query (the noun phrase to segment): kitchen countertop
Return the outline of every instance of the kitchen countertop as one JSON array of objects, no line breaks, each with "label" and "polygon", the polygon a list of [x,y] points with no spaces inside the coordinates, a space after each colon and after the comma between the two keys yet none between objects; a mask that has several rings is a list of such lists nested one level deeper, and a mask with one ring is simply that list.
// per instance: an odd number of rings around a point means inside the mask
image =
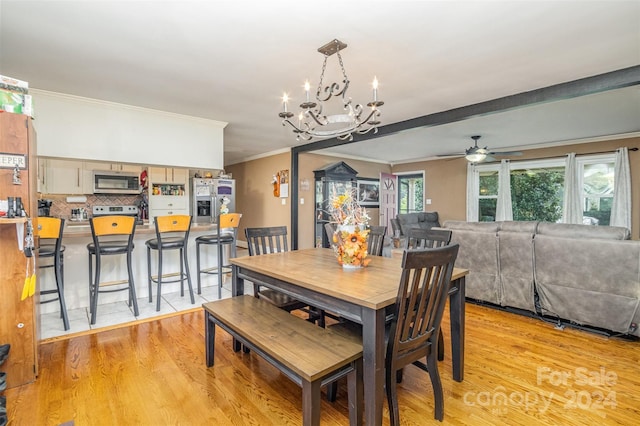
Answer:
[{"label": "kitchen countertop", "polygon": [[[92,236],[90,228],[89,221],[66,221],[63,233],[63,237],[90,237]],[[136,225],[135,235],[145,234],[154,235],[155,233],[155,226],[146,222],[145,223]],[[192,223],[191,228],[191,232],[212,231],[216,229],[216,225],[211,223]]]}]

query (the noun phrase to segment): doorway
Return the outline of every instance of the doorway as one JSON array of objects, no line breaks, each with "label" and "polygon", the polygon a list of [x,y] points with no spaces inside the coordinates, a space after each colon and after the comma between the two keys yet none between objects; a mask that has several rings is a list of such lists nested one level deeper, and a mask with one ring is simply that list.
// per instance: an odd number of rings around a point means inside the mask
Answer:
[{"label": "doorway", "polygon": [[401,214],[425,211],[424,210],[424,172],[411,172],[407,173],[397,173],[399,194],[398,199],[398,213]]}]

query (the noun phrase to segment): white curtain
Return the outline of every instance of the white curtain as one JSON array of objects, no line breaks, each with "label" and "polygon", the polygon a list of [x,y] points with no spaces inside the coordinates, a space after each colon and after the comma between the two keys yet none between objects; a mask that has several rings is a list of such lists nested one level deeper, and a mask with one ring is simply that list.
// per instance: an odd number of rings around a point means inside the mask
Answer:
[{"label": "white curtain", "polygon": [[498,184],[498,194],[496,210],[496,221],[509,221],[513,220],[510,179],[510,164],[509,160],[502,160],[500,166]]},{"label": "white curtain", "polygon": [[477,222],[479,218],[479,202],[478,198],[479,188],[479,178],[474,164],[468,162],[467,169],[467,178],[466,217],[467,222]]},{"label": "white curtain", "polygon": [[610,219],[610,226],[622,226],[631,229],[631,185],[630,170],[628,154],[628,149],[625,147],[616,150],[616,156],[614,168],[614,193],[613,202]]},{"label": "white curtain", "polygon": [[576,224],[583,224],[583,219],[582,221],[583,212],[581,198],[581,188],[579,187],[578,168],[575,153],[571,153],[567,155],[565,167],[564,190],[563,215],[562,220],[563,223]]}]

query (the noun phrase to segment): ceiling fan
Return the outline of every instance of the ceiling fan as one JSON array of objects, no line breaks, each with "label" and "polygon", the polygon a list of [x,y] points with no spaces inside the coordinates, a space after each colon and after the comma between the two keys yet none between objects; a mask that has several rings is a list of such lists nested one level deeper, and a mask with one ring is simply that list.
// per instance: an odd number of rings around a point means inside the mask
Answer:
[{"label": "ceiling fan", "polygon": [[478,140],[482,137],[478,135],[470,136],[474,141],[474,146],[466,149],[464,154],[457,154],[439,155],[441,156],[464,155],[469,162],[476,163],[484,162],[497,161],[497,159],[493,156],[519,156],[523,153],[519,151],[505,151],[501,152],[493,151],[489,151],[487,147],[478,147]]}]

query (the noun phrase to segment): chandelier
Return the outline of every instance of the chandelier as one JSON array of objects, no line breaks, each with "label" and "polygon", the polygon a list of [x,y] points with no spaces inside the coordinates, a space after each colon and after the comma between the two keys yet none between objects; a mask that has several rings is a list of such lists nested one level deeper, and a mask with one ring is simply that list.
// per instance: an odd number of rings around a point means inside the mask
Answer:
[{"label": "chandelier", "polygon": [[[373,82],[373,100],[366,104],[367,109],[360,104],[352,105],[352,100],[346,95],[350,82],[347,76],[340,53],[348,45],[335,39],[317,50],[324,55],[324,60],[321,74],[315,97],[315,102],[310,99],[310,85],[308,81],[305,82],[305,102],[300,104],[300,111],[297,117],[297,125],[290,120],[295,116],[288,109],[289,98],[287,94],[283,94],[283,111],[279,113],[283,126],[290,125],[296,135],[296,140],[310,140],[314,137],[319,138],[326,138],[335,137],[341,140],[353,140],[353,133],[364,134],[370,132],[377,133],[381,113],[378,108],[385,103],[377,99],[378,82],[376,77]],[[343,76],[342,88],[338,83],[332,83],[323,87],[325,71],[328,58],[336,53]],[[325,103],[333,97],[341,97],[343,113],[326,115],[323,111]]]}]

